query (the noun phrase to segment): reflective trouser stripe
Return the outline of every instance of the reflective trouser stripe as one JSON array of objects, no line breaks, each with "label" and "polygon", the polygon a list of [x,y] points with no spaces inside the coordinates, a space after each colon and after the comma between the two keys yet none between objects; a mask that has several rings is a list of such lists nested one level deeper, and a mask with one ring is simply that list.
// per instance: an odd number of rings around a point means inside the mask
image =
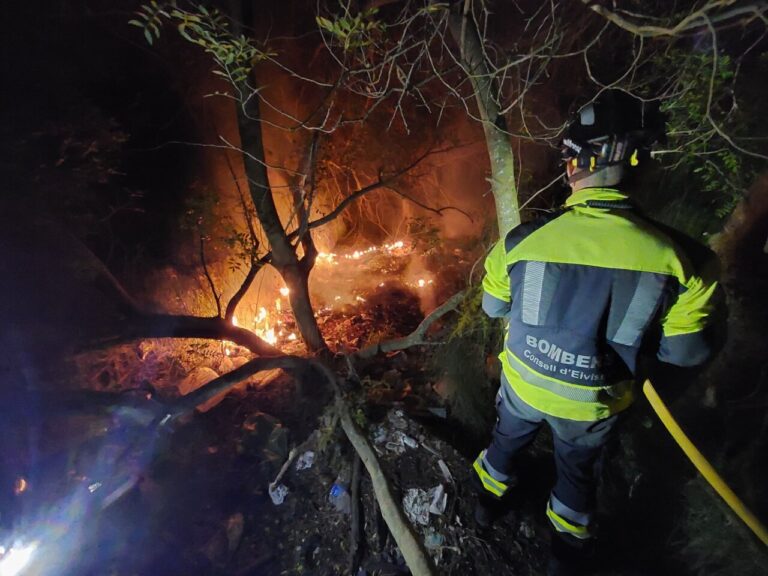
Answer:
[{"label": "reflective trouser stripe", "polygon": [[592,536],[587,526],[583,526],[572,522],[553,511],[551,501],[548,501],[547,505],[546,514],[552,524],[557,531],[563,533],[567,533],[579,539],[587,539]]},{"label": "reflective trouser stripe", "polygon": [[564,398],[580,402],[597,402],[604,401],[606,397],[615,398],[621,398],[630,386],[631,382],[622,382],[608,386],[596,387],[581,386],[573,384],[563,383],[543,375],[530,368],[508,348],[507,353],[509,358],[514,361],[514,368],[521,376],[525,383],[539,387],[554,393]]},{"label": "reflective trouser stripe", "polygon": [[498,497],[502,497],[508,489],[508,485],[492,476],[486,469],[483,462],[486,452],[484,449],[476,459],[473,464],[473,468],[481,481],[484,489]]}]

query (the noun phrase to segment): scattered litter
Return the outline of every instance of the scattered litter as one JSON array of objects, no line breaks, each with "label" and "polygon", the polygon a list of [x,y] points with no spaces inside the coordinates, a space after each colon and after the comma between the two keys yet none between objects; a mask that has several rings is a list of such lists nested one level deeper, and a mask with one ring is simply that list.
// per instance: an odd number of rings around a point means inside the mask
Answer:
[{"label": "scattered litter", "polygon": [[403,506],[410,521],[414,524],[420,524],[426,527],[429,523],[429,510],[431,501],[430,496],[426,491],[418,488],[413,488],[407,490],[403,500]]},{"label": "scattered litter", "polygon": [[444,489],[443,485],[438,485],[430,490],[429,493],[430,499],[429,512],[436,515],[442,515],[446,509],[447,501],[447,494]]},{"label": "scattered litter", "polygon": [[274,505],[281,505],[284,501],[289,491],[287,487],[283,484],[270,484],[268,489],[269,495]]},{"label": "scattered litter", "polygon": [[451,483],[453,482],[453,478],[450,470],[444,460],[440,459],[438,462],[438,466],[446,481],[446,482]]},{"label": "scattered litter", "polygon": [[336,510],[345,514],[349,514],[351,509],[351,498],[346,485],[337,481],[331,487],[328,498],[329,502],[333,505]]},{"label": "scattered litter", "polygon": [[401,433],[402,442],[406,446],[414,449],[418,447],[418,441],[413,438],[407,435]]},{"label": "scattered litter", "polygon": [[309,469],[313,466],[315,458],[315,453],[312,451],[306,451],[298,457],[296,464],[296,470],[299,471]]},{"label": "scattered litter", "polygon": [[445,540],[444,536],[438,533],[433,531],[429,531],[425,536],[424,544],[427,549],[434,550],[441,548]]},{"label": "scattered litter", "polygon": [[530,539],[535,536],[535,532],[533,528],[530,524],[526,522],[522,522],[519,527],[518,533],[525,538]]},{"label": "scattered litter", "polygon": [[422,447],[435,456],[439,458],[442,456],[439,452],[424,442],[421,443]]},{"label": "scattered litter", "polygon": [[388,418],[391,425],[396,429],[403,430],[407,429],[408,425],[407,421],[404,416],[402,410],[396,410],[389,413]]},{"label": "scattered litter", "polygon": [[392,442],[388,442],[384,445],[386,449],[399,455],[405,453],[405,448],[402,443]]},{"label": "scattered litter", "polygon": [[438,417],[439,418],[446,419],[447,417],[447,409],[443,407],[429,407],[427,410],[432,414]]},{"label": "scattered litter", "polygon": [[387,431],[385,427],[380,425],[375,428],[373,436],[373,440],[375,444],[381,444],[385,442],[387,438]]}]

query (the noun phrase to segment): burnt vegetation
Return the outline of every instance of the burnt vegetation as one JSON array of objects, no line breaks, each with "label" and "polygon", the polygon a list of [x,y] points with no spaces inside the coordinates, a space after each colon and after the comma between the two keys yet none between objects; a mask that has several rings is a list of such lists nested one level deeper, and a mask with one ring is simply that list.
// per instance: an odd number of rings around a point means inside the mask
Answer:
[{"label": "burnt vegetation", "polygon": [[[395,0],[124,2],[113,6],[60,0],[49,7],[8,6],[3,55],[4,72],[0,214],[0,451],[0,540],[24,538],[41,547],[31,566],[41,574],[317,574],[544,573],[547,536],[543,509],[552,476],[545,437],[526,456],[519,502],[490,533],[473,526],[468,471],[492,424],[503,327],[480,310],[482,259],[499,234],[560,205],[565,196],[558,146],[569,113],[605,90],[618,88],[662,107],[668,138],[630,180],[631,194],[644,213],[719,255],[724,303],[714,328],[720,348],[711,362],[694,372],[668,370],[657,384],[690,435],[760,519],[767,519],[768,376],[764,326],[768,325],[768,123],[765,112],[768,4],[745,1],[536,2]],[[644,402],[636,402],[602,469],[603,574],[758,575],[768,560],[764,547],[721,502],[680,453]]]}]

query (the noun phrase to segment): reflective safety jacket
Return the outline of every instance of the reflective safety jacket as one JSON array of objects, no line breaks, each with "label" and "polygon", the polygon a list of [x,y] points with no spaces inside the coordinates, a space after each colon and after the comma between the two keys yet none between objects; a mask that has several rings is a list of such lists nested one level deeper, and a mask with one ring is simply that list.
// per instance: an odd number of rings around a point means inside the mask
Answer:
[{"label": "reflective safety jacket", "polygon": [[509,324],[501,358],[505,379],[524,402],[552,416],[589,422],[605,418],[627,407],[633,400],[632,381],[641,344],[654,327],[661,329],[656,343],[659,360],[681,366],[699,365],[710,353],[702,333],[711,311],[716,282],[698,277],[684,254],[670,238],[632,208],[626,195],[612,188],[587,188],[571,194],[563,213],[552,219],[520,225],[495,245],[485,261],[483,309],[492,317],[505,317]]}]

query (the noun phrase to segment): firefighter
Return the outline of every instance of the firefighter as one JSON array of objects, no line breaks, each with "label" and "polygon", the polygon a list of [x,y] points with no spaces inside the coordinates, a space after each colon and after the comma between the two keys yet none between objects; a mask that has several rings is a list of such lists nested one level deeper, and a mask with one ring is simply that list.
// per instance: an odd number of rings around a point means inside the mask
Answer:
[{"label": "firefighter", "polygon": [[593,546],[593,521],[596,487],[595,466],[602,450],[615,428],[619,414],[631,404],[635,393],[633,385],[641,346],[645,349],[652,334],[658,334],[652,350],[660,361],[678,366],[700,365],[711,353],[703,332],[710,315],[716,283],[698,275],[679,246],[638,211],[620,185],[648,157],[651,146],[663,136],[663,119],[656,109],[620,91],[607,91],[577,112],[567,128],[562,147],[571,194],[559,212],[515,228],[495,245],[485,260],[483,308],[490,317],[503,318],[508,325],[501,361],[501,384],[496,401],[498,417],[490,444],[477,458],[472,467],[480,495],[475,513],[479,526],[489,526],[499,509],[498,501],[515,485],[515,456],[531,442],[545,421],[553,431],[556,480],[545,510],[553,529],[550,574],[582,573]]}]

